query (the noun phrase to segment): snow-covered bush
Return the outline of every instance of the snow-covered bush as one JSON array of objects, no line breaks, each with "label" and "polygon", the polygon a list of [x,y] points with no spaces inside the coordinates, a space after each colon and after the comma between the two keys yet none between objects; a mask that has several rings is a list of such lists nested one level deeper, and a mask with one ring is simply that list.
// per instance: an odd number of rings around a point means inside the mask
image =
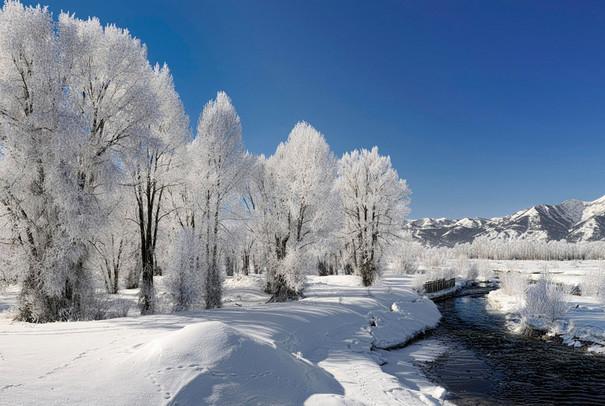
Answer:
[{"label": "snow-covered bush", "polygon": [[424,284],[430,280],[430,276],[429,276],[425,273],[416,273],[413,277],[412,282],[412,286],[416,291],[421,292],[424,290]]},{"label": "snow-covered bush", "polygon": [[567,305],[565,301],[565,294],[563,288],[550,279],[546,273],[542,278],[538,280],[535,284],[528,286],[525,292],[525,307],[522,311],[522,315],[528,319],[542,319],[546,321],[551,322],[561,317],[567,310]]},{"label": "snow-covered bush", "polygon": [[601,265],[599,269],[587,271],[583,277],[581,281],[580,286],[582,296],[587,296],[599,298],[601,301],[605,301],[605,266]]},{"label": "snow-covered bush", "polygon": [[7,286],[17,284],[19,276],[18,271],[11,267],[4,267],[2,262],[5,262],[0,260],[0,290],[6,288]]},{"label": "snow-covered bush", "polygon": [[472,261],[477,270],[478,274],[476,279],[480,281],[488,281],[494,278],[494,273],[493,269],[489,265],[489,264],[486,260],[478,259],[472,260]]},{"label": "snow-covered bush", "polygon": [[454,252],[447,248],[442,247],[440,248],[429,248],[425,250],[422,256],[421,262],[426,266],[430,268],[436,268],[445,266],[448,261]]},{"label": "snow-covered bush", "polygon": [[470,260],[464,256],[459,256],[454,263],[454,267],[457,274],[462,278],[469,281],[473,281],[478,278],[479,272],[479,268],[476,262]]},{"label": "snow-covered bush", "polygon": [[86,319],[95,320],[101,320],[109,318],[112,302],[107,295],[103,294],[96,294],[87,299],[84,314]]},{"label": "snow-covered bush", "polygon": [[113,318],[126,317],[133,303],[132,301],[125,298],[116,298],[106,293],[95,293],[84,302],[85,304],[84,311],[78,314],[82,319],[89,320],[101,320]]},{"label": "snow-covered bush", "polygon": [[173,305],[175,311],[180,311],[189,309],[196,304],[200,303],[203,296],[204,268],[200,262],[204,257],[199,241],[192,229],[186,228],[178,231],[172,251],[169,256],[170,262],[167,278],[167,289],[171,296]]},{"label": "snow-covered bush", "polygon": [[283,276],[287,286],[298,292],[302,291],[305,279],[305,275],[307,272],[311,258],[305,254],[305,252],[301,250],[290,250],[286,255],[277,274]]},{"label": "snow-covered bush", "polygon": [[130,309],[132,307],[132,303],[130,300],[122,298],[117,298],[112,301],[111,312],[111,317],[127,317]]},{"label": "snow-covered bush", "polygon": [[409,235],[404,235],[400,242],[392,245],[387,252],[389,266],[394,272],[406,274],[414,274],[418,272],[419,266],[419,261],[422,256],[425,249],[419,242],[413,241]]},{"label": "snow-covered bush", "polygon": [[418,272],[418,267],[417,260],[412,258],[410,258],[402,257],[399,262],[399,268],[400,272],[407,274],[414,274]]},{"label": "snow-covered bush", "polygon": [[479,267],[476,261],[470,261],[469,265],[466,270],[466,273],[465,278],[468,280],[473,281],[477,279],[478,279],[480,271],[479,272]]},{"label": "snow-covered bush", "polygon": [[519,296],[523,297],[524,296],[528,286],[528,279],[523,275],[518,272],[514,271],[510,271],[500,275],[500,288],[505,295],[512,296]]}]

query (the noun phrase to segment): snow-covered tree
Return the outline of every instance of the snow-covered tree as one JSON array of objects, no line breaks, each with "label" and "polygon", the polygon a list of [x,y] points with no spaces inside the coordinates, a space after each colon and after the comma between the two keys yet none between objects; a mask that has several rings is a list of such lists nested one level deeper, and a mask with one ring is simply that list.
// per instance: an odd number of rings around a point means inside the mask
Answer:
[{"label": "snow-covered tree", "polygon": [[284,300],[297,296],[302,290],[305,272],[314,268],[317,263],[317,258],[335,229],[338,219],[333,209],[337,204],[337,197],[333,190],[336,173],[336,161],[323,136],[308,123],[300,122],[293,128],[286,142],[279,145],[274,155],[267,159],[261,158],[255,178],[257,198],[257,212],[260,217],[257,234],[264,247],[266,262],[268,291],[274,295],[274,300]]},{"label": "snow-covered tree", "polygon": [[117,193],[105,197],[102,202],[106,205],[102,208],[102,214],[107,217],[107,221],[102,226],[95,237],[90,243],[93,248],[92,257],[93,266],[99,270],[106,292],[110,294],[118,293],[121,279],[124,279],[124,271],[132,271],[136,266],[136,244],[137,234],[132,222],[126,220],[134,205],[134,198],[129,194],[121,194]]},{"label": "snow-covered tree", "polygon": [[95,215],[96,199],[94,187],[84,187],[82,180],[82,160],[90,146],[90,136],[83,125],[82,114],[71,105],[73,90],[66,82],[69,75],[65,62],[65,50],[72,45],[59,35],[51,15],[45,8],[24,6],[17,2],[7,1],[0,13],[0,128],[2,148],[0,198],[11,219],[16,240],[22,248],[23,271],[21,279],[22,289],[19,300],[19,318],[30,321],[46,321],[82,317],[84,302],[91,292],[90,275],[84,265],[87,258],[87,243],[99,222]]},{"label": "snow-covered tree", "polygon": [[243,146],[240,119],[226,92],[218,92],[217,97],[206,104],[200,117],[197,129],[197,135],[190,147],[189,154],[192,164],[189,168],[194,205],[193,223],[197,234],[204,242],[205,250],[205,299],[207,308],[221,307],[222,299],[222,280],[219,260],[221,253],[221,240],[224,235],[224,221],[231,212],[235,201],[239,199],[241,188],[246,181],[250,160]]},{"label": "snow-covered tree", "polygon": [[[147,60],[145,47],[126,30],[111,25],[103,27],[96,18],[81,20],[67,14],[59,16],[59,35],[65,72],[64,87],[69,90],[67,94],[70,108],[78,112],[79,126],[85,133],[86,144],[77,158],[78,186],[91,194],[112,193],[118,186],[114,181],[118,179],[117,174],[124,166],[124,150],[140,143],[160,117],[158,111],[162,109],[161,90],[154,87],[154,76]],[[94,241],[94,235],[87,240]],[[83,257],[81,263],[87,260]]]},{"label": "snow-covered tree", "polygon": [[479,236],[469,243],[455,245],[454,251],[470,258],[480,258],[504,260],[556,260],[560,261],[571,260],[601,259],[605,258],[605,243],[601,241],[593,241],[569,242],[564,240],[558,241],[553,240],[547,241],[543,240],[519,239],[490,238],[489,236]]},{"label": "snow-covered tree", "polygon": [[158,260],[156,256],[161,221],[169,215],[171,211],[167,206],[168,190],[178,184],[180,180],[175,178],[179,165],[178,158],[188,138],[188,121],[179,97],[174,88],[172,78],[167,67],[155,67],[152,72],[150,87],[159,105],[156,114],[147,131],[141,133],[134,141],[129,152],[128,161],[131,177],[130,185],[134,192],[136,203],[134,220],[138,227],[141,274],[140,296],[139,300],[142,314],[149,314],[155,312],[155,294],[153,278],[158,269]]},{"label": "snow-covered tree", "polygon": [[[22,318],[32,321],[45,316],[37,316],[48,309],[33,309],[33,302],[49,300],[56,292],[44,270],[50,260],[45,251],[51,251],[54,241],[48,225],[57,220],[51,211],[53,195],[47,186],[47,168],[54,167],[55,157],[48,154],[56,136],[58,106],[55,100],[59,86],[53,54],[56,43],[50,14],[42,8],[26,8],[18,3],[6,2],[0,14],[0,139],[2,143],[2,159],[0,163],[1,201],[10,220],[15,239],[22,247],[25,254],[23,263],[16,266],[25,268],[22,278],[23,290],[20,300]],[[38,66],[46,66],[51,69],[38,69]],[[41,41],[47,42],[47,47],[41,46]]]},{"label": "snow-covered tree", "polygon": [[378,147],[369,150],[363,149],[344,154],[339,163],[337,183],[345,219],[343,230],[344,238],[347,243],[354,268],[362,278],[364,285],[372,285],[381,269],[381,256],[386,245],[397,239],[408,211],[409,197],[410,192],[406,183],[392,166],[390,158],[379,154]]},{"label": "snow-covered tree", "polygon": [[162,118],[160,114],[163,95],[154,87],[152,70],[147,62],[145,47],[125,30],[112,26],[102,27],[97,19],[81,20],[63,13],[56,22],[46,8],[25,6],[15,1],[7,1],[0,13],[0,139],[2,146],[0,200],[11,218],[16,241],[22,246],[24,257],[19,317],[26,320],[41,321],[85,317],[85,302],[92,295],[91,246],[108,219],[102,197],[116,191],[118,175],[128,165],[124,158],[133,156],[124,152],[134,150]]}]

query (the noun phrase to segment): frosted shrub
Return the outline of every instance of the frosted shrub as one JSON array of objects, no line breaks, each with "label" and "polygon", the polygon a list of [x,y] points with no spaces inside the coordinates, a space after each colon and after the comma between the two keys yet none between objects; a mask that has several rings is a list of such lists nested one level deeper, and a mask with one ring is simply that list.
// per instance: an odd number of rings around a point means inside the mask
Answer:
[{"label": "frosted shrub", "polygon": [[18,277],[16,273],[17,272],[10,272],[10,270],[0,269],[0,289],[3,289],[10,285],[15,285],[18,281]]},{"label": "frosted shrub", "polygon": [[431,248],[426,250],[423,256],[422,262],[428,266],[428,267],[435,268],[441,267],[445,265],[450,254],[450,250],[443,248]]},{"label": "frosted shrub", "polygon": [[459,256],[455,262],[455,269],[458,275],[464,279],[471,281],[473,281],[478,277],[479,271],[477,264],[473,261],[470,261],[467,257],[463,256]]},{"label": "frosted shrub", "polygon": [[422,292],[424,288],[424,284],[429,280],[429,278],[426,273],[418,273],[414,275],[412,282],[412,287],[417,291]]},{"label": "frosted shrub", "polygon": [[470,265],[470,263],[467,257],[463,256],[459,256],[455,259],[454,263],[454,267],[457,274],[462,276],[466,275],[467,270]]},{"label": "frosted shrub", "polygon": [[541,318],[551,322],[563,316],[567,310],[567,306],[565,300],[563,288],[556,284],[545,274],[541,279],[526,289],[525,298],[526,305],[522,312],[523,316],[529,318]]},{"label": "frosted shrub", "polygon": [[200,301],[203,294],[203,280],[202,267],[200,262],[202,257],[202,250],[193,230],[188,229],[184,229],[179,232],[171,253],[167,287],[173,301],[174,310],[178,311],[187,310]]},{"label": "frosted shrub", "polygon": [[401,257],[399,261],[399,271],[405,274],[413,274],[417,273],[418,269],[418,267],[417,262],[415,258],[405,257]]},{"label": "frosted shrub", "polygon": [[[85,305],[82,312],[79,313],[79,319],[86,320],[100,320],[123,317],[127,316],[132,304],[130,300],[123,298],[113,298],[109,295],[105,293],[101,294],[97,293],[92,295],[84,301]],[[72,315],[71,319],[77,320]]]},{"label": "frosted shrub", "polygon": [[479,260],[474,260],[473,263],[476,267],[478,272],[478,276],[475,278],[481,281],[487,281],[493,278],[494,277],[494,273],[489,264],[487,261],[478,259]]},{"label": "frosted shrub", "polygon": [[586,296],[595,297],[599,298],[601,301],[605,301],[605,268],[602,264],[599,269],[592,271],[588,271],[584,276],[581,281],[580,285],[581,291],[582,296]]},{"label": "frosted shrub", "polygon": [[504,294],[511,296],[521,296],[525,294],[528,285],[528,281],[526,277],[517,272],[513,271],[508,272],[500,276],[500,288]]},{"label": "frosted shrub", "polygon": [[132,304],[128,299],[120,298],[113,300],[112,307],[112,317],[127,317]]},{"label": "frosted shrub", "polygon": [[390,257],[391,267],[396,272],[406,274],[417,274],[419,267],[419,261],[424,253],[425,249],[421,244],[412,240],[411,237],[406,235],[401,242],[402,243],[394,244],[388,255]]},{"label": "frosted shrub", "polygon": [[84,319],[95,320],[100,320],[107,319],[110,313],[111,304],[111,300],[105,295],[99,295],[95,294],[86,300],[84,310],[82,313]]},{"label": "frosted shrub", "polygon": [[471,261],[467,269],[465,276],[467,280],[475,281],[474,280],[478,279],[479,275],[479,268],[478,264],[474,261]]},{"label": "frosted shrub", "polygon": [[456,271],[454,268],[450,267],[443,267],[433,271],[433,275],[436,277],[435,280],[440,279],[448,279],[455,278],[456,276]]},{"label": "frosted shrub", "polygon": [[304,255],[304,252],[293,250],[289,252],[282,261],[273,260],[270,267],[274,269],[274,275],[273,280],[268,280],[268,289],[273,295],[270,301],[279,302],[295,299],[301,294],[304,286],[305,274],[305,267],[309,258]]}]

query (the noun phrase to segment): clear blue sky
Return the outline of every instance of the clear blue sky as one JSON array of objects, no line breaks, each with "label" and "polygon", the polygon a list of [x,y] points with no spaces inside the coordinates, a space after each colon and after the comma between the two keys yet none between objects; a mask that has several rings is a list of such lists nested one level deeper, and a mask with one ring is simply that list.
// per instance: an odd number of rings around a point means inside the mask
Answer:
[{"label": "clear blue sky", "polygon": [[45,0],[52,11],[70,10],[80,17],[97,16],[104,22],[127,27],[148,46],[151,60],[170,64],[178,91],[194,124],[204,103],[222,89],[230,94],[242,119],[246,145],[251,152],[271,153],[298,120],[307,120],[323,133],[338,156],[347,150],[378,145],[382,153],[390,155],[401,176],[407,179],[413,191],[412,217],[499,216],[536,203],[554,203],[568,198],[593,199],[605,194],[605,2],[593,1],[372,1],[303,1],[269,0],[211,1]]}]

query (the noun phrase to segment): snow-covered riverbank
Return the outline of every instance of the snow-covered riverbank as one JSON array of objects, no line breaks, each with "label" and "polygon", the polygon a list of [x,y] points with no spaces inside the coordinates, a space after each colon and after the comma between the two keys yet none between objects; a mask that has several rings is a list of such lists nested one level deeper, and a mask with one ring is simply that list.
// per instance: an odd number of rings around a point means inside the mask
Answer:
[{"label": "snow-covered riverbank", "polygon": [[563,316],[551,323],[534,322],[530,319],[523,319],[520,315],[525,303],[521,297],[503,294],[502,290],[495,290],[488,295],[488,301],[492,309],[506,314],[510,321],[509,325],[513,331],[522,331],[526,324],[530,327],[540,330],[546,330],[546,334],[552,336],[560,336],[566,344],[577,347],[585,346],[588,351],[600,353],[605,353],[605,306],[594,298],[569,295],[565,295],[567,310]]},{"label": "snow-covered riverbank", "polygon": [[523,285],[528,282],[521,282],[515,291],[499,289],[488,294],[488,303],[493,310],[506,314],[509,321],[509,327],[514,331],[521,332],[527,327],[537,330],[545,331],[547,335],[561,337],[564,343],[576,347],[584,347],[590,352],[605,353],[605,304],[601,298],[584,295],[580,296],[570,294],[571,286],[581,286],[587,275],[591,273],[602,272],[601,263],[597,261],[580,261],[558,262],[536,261],[497,261],[490,263],[494,269],[511,271],[524,277],[536,280],[544,277],[540,272],[547,271],[549,279],[554,283],[561,284],[562,313],[552,322],[539,317],[532,317],[531,312],[524,311],[526,304]]},{"label": "snow-covered riverbank", "polygon": [[123,318],[93,322],[56,323],[37,325],[0,320],[0,404],[91,404],[100,405],[209,404],[403,404],[407,405],[437,403],[443,391],[430,387],[408,387],[404,381],[383,371],[379,365],[384,360],[372,348],[389,346],[405,342],[426,329],[437,325],[440,316],[436,306],[429,300],[418,296],[410,287],[411,281],[404,277],[387,276],[371,289],[361,287],[357,277],[349,276],[309,277],[304,299],[297,302],[229,307],[219,310]]}]

